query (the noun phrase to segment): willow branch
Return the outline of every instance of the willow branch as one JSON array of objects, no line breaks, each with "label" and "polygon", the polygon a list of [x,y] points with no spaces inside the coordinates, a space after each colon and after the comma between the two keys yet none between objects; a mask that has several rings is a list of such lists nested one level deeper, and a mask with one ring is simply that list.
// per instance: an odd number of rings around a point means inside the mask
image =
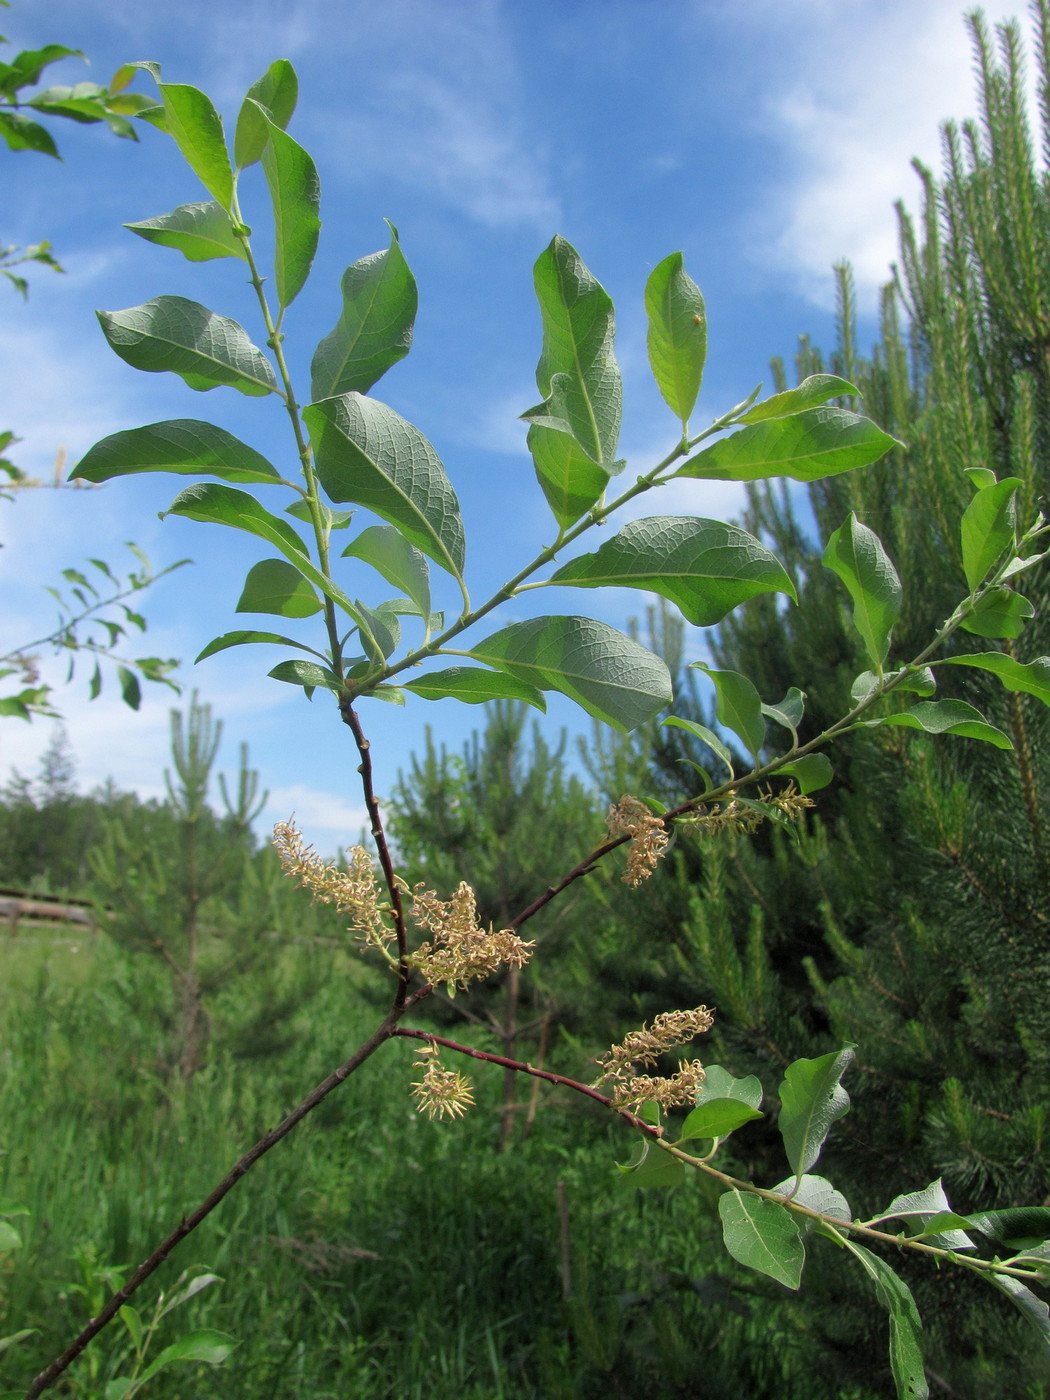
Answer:
[{"label": "willow branch", "polygon": [[361,761],[357,770],[361,776],[364,799],[369,816],[371,834],[375,843],[394,918],[398,952],[398,985],[394,1004],[395,1008],[402,1008],[406,1002],[410,972],[407,960],[409,950],[400,883],[395,871],[374,786],[370,747],[370,742],[364,734],[359,718],[349,698],[340,698],[339,710],[344,723],[351,729]]}]

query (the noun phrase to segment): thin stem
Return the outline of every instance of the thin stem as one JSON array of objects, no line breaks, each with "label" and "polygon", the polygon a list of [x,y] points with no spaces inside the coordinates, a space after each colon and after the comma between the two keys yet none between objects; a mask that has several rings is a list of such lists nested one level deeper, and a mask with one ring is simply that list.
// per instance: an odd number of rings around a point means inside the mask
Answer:
[{"label": "thin stem", "polygon": [[653,1127],[627,1109],[615,1104],[611,1098],[581,1082],[505,1056],[479,1050],[456,1041],[422,1030],[398,1026],[391,1033],[392,1037],[415,1039],[443,1047],[468,1057],[527,1075],[543,1081],[571,1089],[575,1092],[592,1099],[621,1117],[633,1127],[659,1137],[661,1130]]},{"label": "thin stem", "polygon": [[361,776],[364,799],[369,816],[371,833],[374,840],[388,893],[395,924],[398,953],[397,965],[398,985],[393,1008],[398,1011],[404,1006],[407,995],[410,972],[407,960],[409,950],[400,883],[395,872],[374,787],[370,747],[370,742],[365,735],[358,716],[348,699],[341,699],[339,708],[344,723],[351,729],[361,761],[357,770]]},{"label": "thin stem", "polygon": [[195,1230],[258,1161],[284,1138],[335,1089],[392,1037],[398,1018],[429,994],[429,986],[418,990],[399,1007],[392,1009],[377,1028],[348,1059],[319,1084],[276,1126],[243,1155],[199,1206],[181,1221],[78,1335],[66,1350],[36,1377],[27,1391],[24,1400],[34,1400],[55,1382],[184,1238]]},{"label": "thin stem", "polygon": [[[4,655],[3,660],[14,660],[41,647],[63,645],[63,638],[71,633],[82,623],[86,621],[103,609],[117,604],[150,586],[165,575],[190,562],[184,559],[167,566],[158,573],[149,575],[106,598],[101,599],[65,622],[48,635],[19,647],[16,651]],[[89,643],[78,649],[87,650],[99,655],[112,656],[113,652]]]},{"label": "thin stem", "polygon": [[827,1216],[777,1192],[762,1188],[713,1168],[706,1158],[699,1158],[666,1141],[664,1128],[647,1122],[590,1086],[566,1076],[553,1074],[526,1063],[480,1050],[429,1032],[398,1026],[391,1033],[392,1037],[418,1039],[476,1059],[556,1084],[596,1101],[628,1122],[670,1156],[735,1190],[760,1197],[816,1223],[832,1234],[842,1231],[896,1247],[931,1255],[944,1262],[952,1262],[979,1272],[1005,1275],[1034,1282],[1045,1282],[1045,1275],[994,1261],[966,1257],[954,1251],[913,1238],[889,1233],[860,1223]]},{"label": "thin stem", "polygon": [[[329,557],[329,532],[320,498],[313,464],[312,449],[305,435],[292,381],[283,350],[283,336],[281,332],[285,308],[279,311],[276,323],[273,318],[250,243],[250,238],[243,223],[235,190],[231,212],[234,228],[243,247],[250,272],[250,279],[257,298],[268,335],[267,343],[272,350],[284,390],[281,394],[292,428],[306,488],[305,497],[309,507],[320,571],[326,578],[331,579]],[[342,677],[342,655],[335,601],[326,594],[323,601],[333,669]]]}]

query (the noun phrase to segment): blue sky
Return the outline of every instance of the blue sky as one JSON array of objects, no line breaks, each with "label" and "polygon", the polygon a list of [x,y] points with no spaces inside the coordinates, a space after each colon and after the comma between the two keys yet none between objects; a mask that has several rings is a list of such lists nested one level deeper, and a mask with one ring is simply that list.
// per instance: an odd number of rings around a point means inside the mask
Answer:
[{"label": "blue sky", "polygon": [[[220,0],[118,7],[102,0],[17,1],[1,18],[12,52],[57,41],[86,51],[92,70],[71,59],[48,72],[49,81],[106,80],[121,61],[157,59],[167,80],[203,86],[232,123],[243,92],[276,56],[292,59],[301,80],[300,106],[290,128],[320,167],[324,226],[314,274],[286,320],[290,360],[300,376],[339,312],[338,279],[347,263],[386,244],[385,217],[395,223],[421,291],[414,350],[374,391],[432,439],[460,496],[467,531],[468,579],[475,599],[488,595],[553,534],[516,416],[534,402],[540,331],[531,264],[556,231],[571,240],[616,301],[626,406],[621,449],[635,472],[653,464],[675,443],[675,424],[648,377],[642,292],[652,265],[677,248],[707,298],[711,348],[696,425],[741,400],[767,374],[770,355],[791,356],[800,331],[831,343],[832,262],[848,256],[857,271],[864,345],[875,336],[871,312],[895,250],[893,199],[915,200],[912,155],[937,164],[939,121],[973,113],[970,53],[957,0],[470,0]],[[28,305],[0,289],[0,423],[22,436],[14,459],[46,479],[60,449],[74,462],[99,436],[165,418],[199,417],[220,423],[276,461],[287,460],[289,434],[278,407],[223,388],[197,395],[172,375],[140,375],[109,352],[93,315],[173,292],[240,319],[262,341],[240,263],[194,264],[136,238],[120,226],[206,197],[168,138],[143,125],[138,145],[66,122],[54,129],[66,162],[0,151],[5,193],[0,242],[51,240],[67,274],[34,273]],[[158,515],[184,482],[159,475],[115,482],[100,490],[31,492],[0,508],[0,651],[22,643],[52,625],[45,583],[91,554],[119,565],[132,539],[160,566],[187,555],[195,561],[144,596],[150,629],[141,652],[184,658],[180,675],[225,719],[227,764],[243,739],[272,797],[263,821],[295,813],[322,850],[355,839],[363,819],[350,740],[327,700],[265,678],[281,652],[246,647],[192,666],[192,658],[212,636],[239,626],[270,626],[233,613],[246,569],[267,551],[247,536]],[[84,677],[58,694],[85,788],[109,776],[150,796],[162,792],[170,695],[153,686],[134,715],[109,691],[89,705]],[[387,789],[430,723],[456,748],[483,716],[476,708],[410,699],[404,709],[365,702],[381,788]],[[534,594],[497,614],[499,624],[542,611],[588,611],[619,627],[645,606],[642,594]],[[742,500],[732,485],[692,482],[669,488],[636,512],[733,516]],[[31,771],[52,734],[49,722],[0,721],[0,774]],[[264,227],[269,202],[259,177],[242,188],[249,223]],[[590,724],[567,703],[550,704],[547,728]],[[985,5],[991,21],[1017,13],[1018,2]]]}]

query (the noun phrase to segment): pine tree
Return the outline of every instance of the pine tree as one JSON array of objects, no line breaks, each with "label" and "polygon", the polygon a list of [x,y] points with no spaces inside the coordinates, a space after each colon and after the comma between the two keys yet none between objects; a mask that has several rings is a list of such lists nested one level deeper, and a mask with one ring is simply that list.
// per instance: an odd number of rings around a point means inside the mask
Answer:
[{"label": "pine tree", "polygon": [[[885,1207],[885,1186],[905,1159],[921,1187],[939,1175],[959,1209],[1047,1201],[1046,1119],[1050,1085],[1050,881],[1044,805],[1050,786],[1050,732],[1042,708],[957,671],[941,690],[972,700],[1013,739],[1014,752],[990,754],[984,745],[933,741],[897,730],[855,735],[833,754],[837,777],[793,851],[779,830],[709,849],[682,928],[680,945],[699,997],[719,1006],[717,1054],[775,1084],[782,1061],[850,1041],[859,1045],[853,1112],[845,1122],[834,1175],[850,1182],[860,1207]],[[976,57],[981,121],[944,127],[943,177],[918,166],[924,202],[917,222],[900,206],[900,263],[882,297],[880,340],[866,359],[857,350],[850,269],[838,267],[840,343],[828,363],[804,337],[795,365],[800,378],[829,368],[858,386],[865,411],[905,444],[872,470],[821,482],[804,502],[788,488],[760,484],[751,490],[746,527],[768,539],[795,575],[801,603],[796,614],[757,599],[726,620],[715,643],[716,663],[752,676],[768,701],[796,683],[807,689],[808,735],[844,710],[851,680],[866,667],[839,584],[820,563],[823,540],[852,510],[879,535],[902,576],[905,606],[895,634],[901,656],[913,655],[963,595],[958,522],[971,494],[966,469],[989,469],[1021,481],[1019,511],[1032,518],[1050,483],[1050,3],[1034,4],[1040,137],[1033,143],[1025,107],[1022,43],[1016,24],[1000,26],[993,41],[980,14],[968,18]],[[956,1394],[1027,1396],[1025,1366],[1006,1359],[1021,1338],[981,1327],[979,1313],[950,1280],[920,1287],[920,1303],[942,1346],[933,1366]],[[1006,606],[1038,614],[1018,642],[960,635],[959,649],[1003,649],[1023,662],[1050,651],[1050,618],[1038,615],[1050,577],[1044,564]]]}]

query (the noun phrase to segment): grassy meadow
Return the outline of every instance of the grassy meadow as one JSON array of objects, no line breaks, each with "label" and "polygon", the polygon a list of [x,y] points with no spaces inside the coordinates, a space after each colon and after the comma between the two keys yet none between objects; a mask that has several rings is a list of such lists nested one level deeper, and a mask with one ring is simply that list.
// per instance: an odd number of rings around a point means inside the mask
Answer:
[{"label": "grassy meadow", "polygon": [[[752,1299],[713,1274],[712,1210],[699,1181],[675,1192],[640,1193],[624,1186],[613,1164],[632,1150],[630,1140],[590,1109],[543,1090],[535,1128],[498,1154],[498,1072],[475,1075],[478,1105],[461,1123],[430,1123],[412,1108],[412,1046],[391,1043],[258,1165],[147,1287],[141,1312],[190,1265],[205,1266],[223,1278],[164,1321],[154,1352],[189,1330],[214,1327],[237,1338],[237,1350],[222,1368],[185,1364],[160,1373],[143,1392],[160,1400],[418,1397],[433,1400],[494,1400],[498,1397],[687,1396],[725,1397],[763,1392],[768,1367],[781,1397],[807,1396],[805,1328],[781,1308],[771,1320],[757,1279]],[[30,1215],[14,1219],[25,1247],[0,1255],[0,1336],[33,1327],[36,1333],[0,1354],[0,1392],[18,1389],[69,1340],[109,1292],[107,1266],[132,1267],[216,1183],[240,1153],[345,1056],[374,1019],[379,1002],[369,973],[351,954],[335,953],[322,991],[286,1030],[283,1053],[239,1060],[221,1053],[187,1085],[169,1072],[156,1014],[163,989],[150,966],[98,936],[35,930],[0,943],[0,1197],[28,1207]],[[55,1393],[102,1400],[110,1377],[129,1373],[129,1338],[117,1324],[97,1340]],[[726,1356],[761,1337],[746,1363]],[[559,1216],[559,1182],[566,1206],[567,1233]]]}]

